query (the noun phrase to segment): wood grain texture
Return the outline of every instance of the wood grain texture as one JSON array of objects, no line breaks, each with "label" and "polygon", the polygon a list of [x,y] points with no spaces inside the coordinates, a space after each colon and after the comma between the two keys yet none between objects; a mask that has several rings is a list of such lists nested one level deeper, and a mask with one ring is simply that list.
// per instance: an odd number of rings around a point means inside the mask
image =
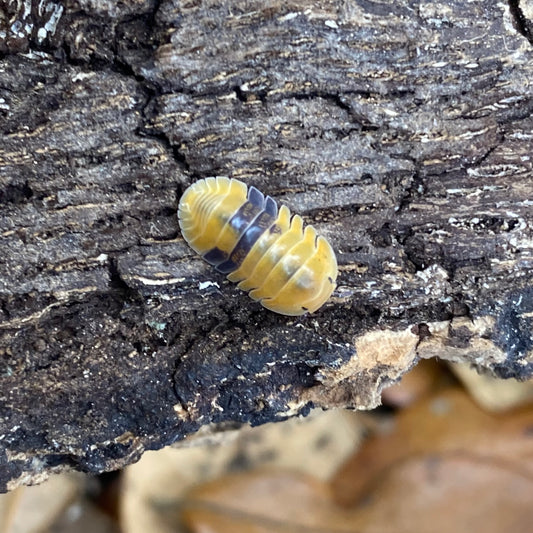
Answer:
[{"label": "wood grain texture", "polygon": [[[144,451],[173,443],[209,424],[262,423],[304,413],[314,406],[370,408],[379,403],[380,390],[425,356],[467,361],[505,377],[531,378],[533,371],[533,35],[530,3],[523,1],[321,1],[91,1],[3,3],[0,17],[0,490],[43,479],[51,472],[71,467],[94,472],[116,469],[137,459]],[[339,262],[338,287],[331,301],[314,315],[293,319],[270,314],[213,271],[186,246],[179,232],[176,211],[180,193],[196,179],[218,175],[235,176],[289,206],[331,241]]]}]

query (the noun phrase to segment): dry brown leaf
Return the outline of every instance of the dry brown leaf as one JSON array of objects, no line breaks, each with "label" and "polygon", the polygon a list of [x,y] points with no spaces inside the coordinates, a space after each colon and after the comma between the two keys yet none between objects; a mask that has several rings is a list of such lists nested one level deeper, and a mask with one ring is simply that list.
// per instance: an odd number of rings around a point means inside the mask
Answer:
[{"label": "dry brown leaf", "polygon": [[230,475],[193,490],[183,504],[183,519],[188,531],[195,533],[348,533],[469,533],[481,531],[485,533],[524,533],[529,531],[533,515],[533,478],[504,464],[500,464],[464,453],[454,452],[439,456],[420,456],[397,463],[376,490],[368,493],[365,501],[353,509],[340,508],[333,502],[331,493],[327,485],[310,477],[295,473],[258,471],[246,474]]},{"label": "dry brown leaf", "polygon": [[37,486],[29,487],[21,487],[10,493],[0,495],[0,533],[31,533],[46,530],[63,512],[68,505],[74,501],[80,491],[79,480],[78,476],[67,474],[62,474],[50,478],[47,482]]},{"label": "dry brown leaf", "polygon": [[331,493],[328,485],[309,476],[292,472],[274,471],[256,471],[252,473],[230,475],[200,487],[190,493],[183,506],[183,519],[187,527],[194,533],[292,533],[300,531],[319,532],[355,532],[352,513],[339,508],[332,502]]},{"label": "dry brown leaf", "polygon": [[82,499],[71,506],[54,522],[53,526],[45,530],[48,533],[118,533],[118,529],[116,524],[109,515],[105,514],[96,506],[86,499]]},{"label": "dry brown leaf", "polygon": [[358,533],[503,533],[525,533],[530,531],[533,520],[533,479],[529,474],[519,471],[512,465],[464,452],[419,456],[395,464],[377,488],[366,495],[365,502],[358,506],[354,520],[359,526]]},{"label": "dry brown leaf", "polygon": [[183,519],[188,531],[195,533],[287,533],[304,532],[343,533],[469,533],[481,531],[485,533],[524,533],[530,530],[533,517],[533,478],[505,464],[500,464],[468,453],[452,452],[438,456],[419,456],[395,464],[381,484],[373,491],[368,493],[365,501],[353,509],[340,508],[333,502],[331,493],[327,485],[312,478],[295,473],[258,471],[251,473],[227,476],[192,491],[183,504]]},{"label": "dry brown leaf", "polygon": [[402,376],[401,381],[389,387],[385,388],[382,392],[382,399],[383,403],[394,407],[405,408],[429,393],[433,392],[438,383],[443,380],[443,368],[439,362],[434,359],[422,360],[408,372]]},{"label": "dry brown leaf", "polygon": [[529,476],[533,476],[533,410],[525,409],[506,416],[499,416],[485,413],[460,389],[449,389],[426,401],[422,401],[400,413],[397,418],[395,428],[389,435],[376,435],[366,440],[358,453],[341,468],[334,478],[332,483],[337,500],[344,504],[353,504],[368,493],[371,487],[380,481],[394,465],[414,456],[433,456],[438,459],[444,454],[468,452],[471,457],[492,461],[497,465],[504,464]]},{"label": "dry brown leaf", "polygon": [[533,515],[533,478],[505,465],[464,453],[455,452],[439,456],[421,456],[397,463],[376,490],[369,493],[365,502],[352,509],[340,508],[333,503],[331,492],[325,484],[307,476],[295,473],[258,471],[251,473],[227,476],[192,491],[183,504],[183,519],[188,531],[195,533],[290,533],[298,532],[407,533],[470,533],[480,531],[484,533],[524,533],[529,531]]},{"label": "dry brown leaf", "polygon": [[484,409],[494,412],[503,412],[520,406],[533,404],[533,380],[522,382],[512,379],[502,380],[486,374],[481,374],[474,368],[470,365],[462,363],[449,363],[450,368],[467,389],[475,401]]}]

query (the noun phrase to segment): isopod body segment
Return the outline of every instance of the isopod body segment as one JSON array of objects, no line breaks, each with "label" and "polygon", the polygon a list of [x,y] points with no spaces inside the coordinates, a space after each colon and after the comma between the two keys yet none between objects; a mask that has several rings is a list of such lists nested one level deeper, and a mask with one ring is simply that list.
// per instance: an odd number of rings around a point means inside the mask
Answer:
[{"label": "isopod body segment", "polygon": [[325,303],[335,288],[337,273],[336,257],[328,241],[323,237],[318,235],[312,226],[304,226],[302,218],[298,215],[292,215],[284,204],[280,209],[272,198],[236,179],[218,177],[199,180],[186,189],[180,200],[178,212],[179,224],[183,235],[189,246],[230,280],[238,283],[238,287],[249,292],[249,296],[271,311],[286,315],[298,315],[315,311]]}]

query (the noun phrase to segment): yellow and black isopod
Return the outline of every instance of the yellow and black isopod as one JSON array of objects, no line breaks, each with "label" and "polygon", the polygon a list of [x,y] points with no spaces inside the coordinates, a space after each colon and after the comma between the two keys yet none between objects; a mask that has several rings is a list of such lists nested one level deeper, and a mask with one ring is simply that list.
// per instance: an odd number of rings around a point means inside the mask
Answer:
[{"label": "yellow and black isopod", "polygon": [[236,179],[218,177],[199,180],[185,190],[179,204],[178,215],[181,232],[191,248],[230,280],[269,310],[286,315],[298,315],[315,311],[325,303],[336,287],[337,264],[334,252],[326,239],[318,235],[312,226],[304,226],[300,215],[292,215],[284,204],[279,210],[275,201],[270,197]]}]

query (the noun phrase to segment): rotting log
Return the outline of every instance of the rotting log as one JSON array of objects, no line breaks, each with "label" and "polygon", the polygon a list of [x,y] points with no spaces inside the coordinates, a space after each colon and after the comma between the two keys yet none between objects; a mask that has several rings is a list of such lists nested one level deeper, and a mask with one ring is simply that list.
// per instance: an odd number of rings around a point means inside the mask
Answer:
[{"label": "rotting log", "polygon": [[[0,20],[0,489],[5,491],[68,468],[97,472],[119,468],[138,459],[145,449],[155,449],[183,439],[205,426],[276,421],[320,407],[372,408],[379,403],[381,389],[398,378],[421,358],[434,357],[469,362],[501,377],[530,378],[533,373],[533,83],[533,8],[525,1],[459,0],[380,2],[366,0],[300,1],[80,1],[3,3]],[[330,240],[338,255],[340,275],[334,297],[316,314],[295,319],[267,312],[197,258],[180,237],[176,216],[178,196],[194,179],[218,175],[239,177],[300,213]]]}]

